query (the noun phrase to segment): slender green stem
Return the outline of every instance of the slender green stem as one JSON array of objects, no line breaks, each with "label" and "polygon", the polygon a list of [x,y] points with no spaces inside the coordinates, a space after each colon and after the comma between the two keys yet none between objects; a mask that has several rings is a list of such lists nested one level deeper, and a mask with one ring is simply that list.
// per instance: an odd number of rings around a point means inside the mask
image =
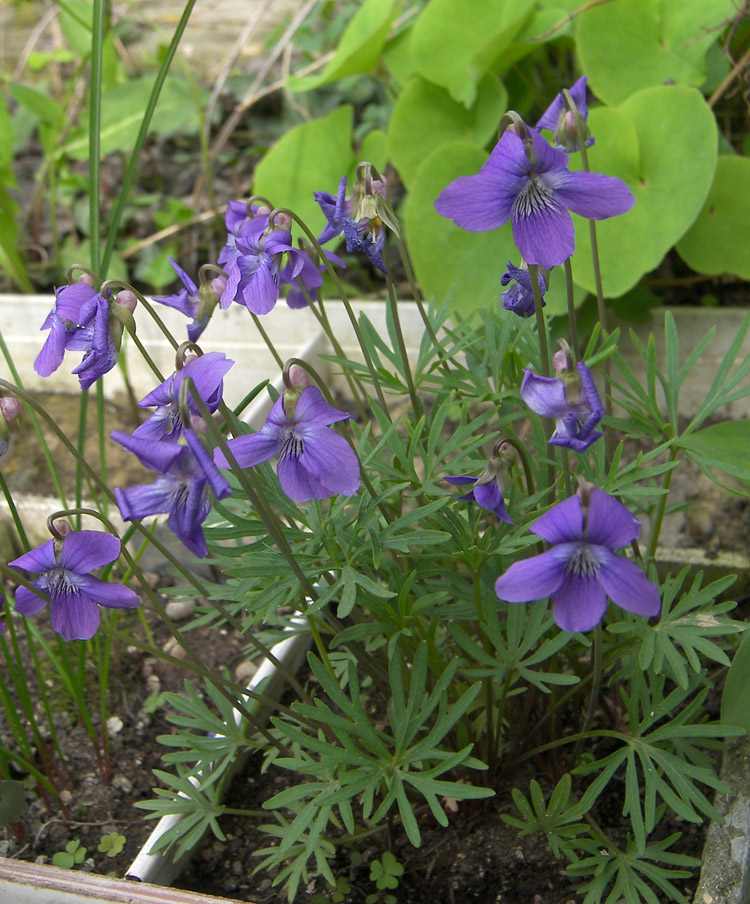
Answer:
[{"label": "slender green stem", "polygon": [[[96,399],[97,415],[99,467],[101,479],[105,484],[108,482],[107,475],[107,458],[106,454],[107,442],[103,379],[99,379],[96,383]],[[108,501],[106,497],[102,497],[101,504],[105,517],[108,513]]]},{"label": "slender green stem", "polygon": [[267,347],[271,353],[280,369],[284,368],[284,362],[267,333],[262,325],[260,318],[256,314],[251,312],[252,318]]},{"label": "slender green stem", "polygon": [[1,470],[0,471],[0,486],[7,504],[17,532],[20,541],[23,547],[24,551],[29,551],[31,547],[20,516],[15,503],[14,499]]},{"label": "slender green stem", "polygon": [[602,645],[602,631],[601,624],[597,624],[594,632],[592,674],[592,684],[588,706],[580,733],[581,737],[576,743],[571,755],[571,762],[575,763],[584,741],[593,722],[600,691],[603,668]]},{"label": "slender green stem", "polygon": [[424,412],[416,391],[400,320],[398,309],[398,304],[392,279],[387,275],[388,302],[393,324],[400,356],[402,361],[403,373],[406,382],[414,416],[417,421],[421,418]]},{"label": "slender green stem", "polygon": [[542,305],[542,300],[538,282],[538,269],[536,265],[529,264],[529,271],[534,299],[535,305],[535,312],[540,352],[542,374],[547,377],[551,376],[552,371],[547,336],[546,323]]},{"label": "slender green stem", "polygon": [[[666,472],[663,487],[663,493],[660,498],[655,516],[651,524],[649,542],[647,548],[646,557],[650,559],[654,558],[659,539],[668,500],[672,477],[676,468],[671,468]],[[670,451],[669,461],[672,462],[676,460],[679,450],[673,446]]]},{"label": "slender green stem", "polygon": [[182,36],[186,27],[196,0],[187,0],[176,29],[156,77],[154,85],[146,107],[123,180],[118,199],[108,229],[108,239],[103,253],[99,270],[102,276],[106,276],[122,216],[126,207],[140,154],[147,135],[160,93]]},{"label": "slender green stem", "polygon": [[[75,490],[75,507],[80,508],[82,504],[82,494],[83,472],[81,462],[86,460],[86,436],[88,401],[88,389],[81,392],[79,400],[79,415],[77,440],[78,456],[76,463]],[[76,525],[76,529],[80,531],[80,516],[77,516]]]},{"label": "slender green stem", "polygon": [[101,143],[101,104],[103,57],[103,45],[107,0],[93,0],[93,11],[91,45],[91,74],[89,88],[89,229],[91,254],[90,259],[92,270],[96,273],[100,273],[100,232],[101,187],[100,178]]},{"label": "slender green stem", "polygon": [[564,261],[564,268],[566,284],[566,293],[570,335],[571,339],[571,345],[577,362],[581,360],[581,351],[577,329],[577,316],[575,306],[574,288],[570,258]]}]

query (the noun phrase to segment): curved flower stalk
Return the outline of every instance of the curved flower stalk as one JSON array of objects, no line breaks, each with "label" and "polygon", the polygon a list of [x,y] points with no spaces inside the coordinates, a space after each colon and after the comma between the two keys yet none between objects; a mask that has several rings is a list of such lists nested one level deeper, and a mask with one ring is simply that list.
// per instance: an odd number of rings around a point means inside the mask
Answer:
[{"label": "curved flower stalk", "polygon": [[[255,434],[236,437],[227,443],[240,468],[249,468],[277,456],[277,474],[283,491],[296,502],[305,502],[315,499],[324,499],[336,494],[347,496],[357,493],[360,483],[359,463],[356,454],[345,439],[329,429],[330,425],[349,418],[349,414],[336,409],[326,402],[318,387],[307,386],[298,393],[287,391],[275,403],[264,426]],[[217,448],[214,453],[214,461],[220,467],[228,468],[229,464],[223,452]]]},{"label": "curved flower stalk", "polygon": [[[567,153],[549,146],[539,133],[522,124],[506,129],[478,175],[458,177],[444,189],[434,204],[437,212],[468,231],[486,231],[500,227],[510,220],[515,242],[527,263],[550,268],[560,265],[572,255],[575,249],[575,235],[571,212],[589,219],[600,220],[625,213],[633,206],[635,199],[626,184],[617,178],[589,172],[569,172]],[[512,128],[523,130],[522,135]]]},{"label": "curved flower stalk", "polygon": [[553,616],[558,626],[567,631],[586,631],[596,626],[605,614],[607,597],[626,610],[641,616],[657,616],[661,608],[659,590],[633,562],[614,553],[640,536],[640,522],[619,502],[600,489],[588,487],[554,507],[531,525],[531,530],[553,545],[550,550],[514,564],[496,581],[495,590],[500,599],[510,603],[529,602],[551,596],[553,600]]},{"label": "curved flower stalk", "polygon": [[[146,421],[133,431],[132,435],[140,439],[178,441],[183,434],[184,426],[179,404],[180,388],[185,378],[193,379],[195,390],[203,400],[211,413],[215,412],[222,401],[223,389],[223,378],[235,362],[223,353],[210,352],[200,356],[189,357],[184,365],[158,387],[147,395],[138,403],[140,407],[156,407],[155,411]],[[188,408],[192,416],[199,417],[199,412],[197,407],[188,395]]]},{"label": "curved flower stalk", "polygon": [[209,553],[201,526],[211,510],[210,489],[218,500],[231,495],[231,488],[214,464],[210,455],[192,429],[184,429],[183,434],[187,445],[170,442],[156,442],[115,430],[110,436],[127,450],[133,452],[144,466],[161,475],[153,484],[113,490],[123,520],[139,519],[156,514],[168,514],[167,524],[184,545],[198,557],[204,557]]},{"label": "curved flower stalk", "polygon": [[[94,636],[100,624],[100,606],[111,608],[135,608],[142,602],[132,589],[120,584],[104,582],[93,576],[90,572],[117,559],[121,550],[121,541],[110,534],[97,531],[69,531],[59,539],[52,539],[10,562],[11,566],[39,574],[39,578],[31,583],[49,595],[50,617],[53,629],[67,640],[87,640]],[[48,601],[24,586],[19,586],[15,592],[15,612],[27,616],[38,614],[47,606]]]},{"label": "curved flower stalk", "polygon": [[[520,392],[522,398],[530,409],[542,417],[556,419],[556,428],[548,443],[569,448],[582,453],[596,440],[602,437],[602,432],[595,429],[604,414],[604,409],[590,369],[583,362],[579,362],[574,371],[566,365],[556,371],[557,377],[547,377],[538,375],[529,370],[525,370]],[[561,360],[559,351],[555,356],[556,362]]]}]

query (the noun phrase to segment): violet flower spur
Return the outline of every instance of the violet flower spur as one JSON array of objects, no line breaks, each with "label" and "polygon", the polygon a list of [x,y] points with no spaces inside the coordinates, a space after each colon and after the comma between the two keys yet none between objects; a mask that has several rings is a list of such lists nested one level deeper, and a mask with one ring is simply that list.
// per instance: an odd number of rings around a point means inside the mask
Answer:
[{"label": "violet flower spur", "polygon": [[[501,293],[500,299],[503,308],[524,318],[533,316],[535,312],[535,303],[530,273],[527,267],[517,268],[508,260],[508,269],[500,279],[503,286],[513,283],[510,288]],[[538,269],[537,274],[537,280],[543,307],[547,306],[543,296],[547,288],[547,282],[544,275]]]},{"label": "violet flower spur", "polygon": [[[296,405],[288,404],[296,393],[285,392],[275,403],[264,426],[255,434],[239,436],[228,441],[228,446],[240,467],[248,468],[278,456],[277,474],[283,491],[295,502],[305,502],[315,499],[324,499],[336,494],[347,496],[357,493],[360,483],[359,463],[356,454],[345,439],[329,429],[331,424],[347,419],[351,416],[328,405],[318,387],[308,386],[298,394]],[[214,460],[219,467],[229,468],[229,463],[221,449],[215,449]]]},{"label": "violet flower spur", "polygon": [[139,485],[114,491],[117,503],[124,520],[134,520],[157,514],[169,514],[167,524],[184,545],[198,557],[206,557],[208,550],[201,526],[211,509],[209,488],[219,500],[231,495],[229,484],[214,465],[210,455],[192,429],[185,429],[183,434],[188,446],[167,442],[156,442],[115,430],[110,436],[127,450],[133,452],[144,466],[162,475],[151,485]]},{"label": "violet flower spur", "polygon": [[[140,600],[133,590],[121,584],[104,582],[89,573],[96,568],[117,560],[121,550],[120,540],[109,534],[98,531],[72,531],[59,540],[51,540],[12,561],[10,565],[41,576],[32,584],[49,595],[50,618],[53,629],[67,640],[87,640],[94,636],[100,624],[100,606],[111,608],[134,608],[140,604]],[[47,605],[47,601],[25,586],[19,586],[15,592],[15,611],[21,615],[30,616],[41,612]]]},{"label": "violet flower spur", "polygon": [[644,616],[657,616],[661,608],[659,590],[633,562],[614,553],[640,536],[640,522],[619,502],[599,488],[582,491],[586,502],[578,494],[553,507],[531,525],[531,531],[551,543],[552,548],[541,554],[515,563],[496,581],[495,590],[500,599],[510,603],[529,602],[551,596],[553,600],[553,617],[560,628],[569,632],[589,630],[597,625],[604,615],[607,597],[627,611]]},{"label": "violet flower spur", "polygon": [[446,187],[435,202],[436,211],[468,231],[486,231],[500,227],[510,220],[514,239],[525,261],[548,269],[560,265],[572,255],[575,249],[575,233],[570,211],[595,221],[625,213],[633,206],[635,199],[626,184],[617,178],[589,172],[570,172],[567,168],[568,158],[565,152],[551,148],[537,131],[529,128],[527,141],[507,128],[478,174],[457,178]]},{"label": "violet flower spur", "polygon": [[206,284],[205,298],[199,288],[175,260],[169,257],[169,261],[183,285],[182,289],[170,296],[154,297],[154,301],[173,308],[192,320],[187,329],[188,340],[196,343],[208,324],[216,304],[225,287],[224,281],[220,283],[221,291],[216,295],[213,290],[213,284],[218,280],[213,280]]},{"label": "violet flower spur", "polygon": [[550,444],[566,447],[582,453],[596,440],[603,436],[602,432],[595,429],[603,415],[604,409],[590,369],[582,361],[577,366],[577,373],[566,370],[557,372],[562,375],[556,378],[536,375],[529,370],[525,370],[520,392],[522,398],[530,409],[542,417],[556,419],[556,429],[549,441]]},{"label": "violet flower spur", "polygon": [[[189,378],[193,380],[196,392],[205,403],[211,413],[217,410],[221,402],[223,393],[223,378],[235,362],[223,353],[210,352],[200,356],[189,358],[185,365],[139,402],[139,407],[155,407],[156,411],[142,424],[134,430],[132,435],[140,439],[178,441],[183,434],[184,427],[179,405],[180,388],[184,379]],[[192,416],[200,417],[200,411],[188,393],[188,407]]]}]

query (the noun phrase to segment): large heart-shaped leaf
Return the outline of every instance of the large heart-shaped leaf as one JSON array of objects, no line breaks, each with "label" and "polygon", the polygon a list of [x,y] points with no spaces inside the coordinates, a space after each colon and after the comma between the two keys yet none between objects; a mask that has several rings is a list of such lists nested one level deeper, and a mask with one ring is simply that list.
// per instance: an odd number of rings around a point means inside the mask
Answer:
[{"label": "large heart-shaped leaf", "polygon": [[733,155],[719,156],[713,183],[704,207],[694,224],[677,245],[677,250],[688,265],[699,273],[712,274],[728,273],[744,279],[750,279],[750,237],[748,233],[747,219],[750,206],[750,158]]},{"label": "large heart-shaped leaf", "polygon": [[507,93],[497,77],[488,74],[479,82],[475,104],[469,109],[451,98],[447,90],[415,74],[401,93],[392,114],[388,131],[388,145],[389,157],[398,170],[405,183],[410,185],[421,163],[442,144],[461,139],[482,148],[497,129],[497,125],[507,106]]},{"label": "large heart-shaped leaf", "polygon": [[[617,176],[627,182],[636,197],[636,205],[627,214],[597,223],[597,235],[605,296],[615,297],[623,294],[660,263],[666,253],[692,225],[701,210],[711,185],[716,166],[717,150],[716,124],[712,112],[699,91],[685,87],[674,86],[645,89],[633,95],[616,109],[604,107],[592,110],[588,124],[597,142],[588,152],[592,171]],[[576,226],[576,252],[572,263],[575,281],[590,291],[595,290],[588,223],[575,216]]]},{"label": "large heart-shaped leaf", "polygon": [[321,73],[304,77],[291,77],[287,82],[287,87],[295,92],[307,91],[349,75],[369,72],[377,66],[393,20],[401,4],[399,0],[366,0],[353,17],[340,39],[333,57],[326,65]]},{"label": "large heart-shaped leaf", "polygon": [[737,14],[734,0],[618,0],[612,3],[591,4],[580,17],[577,35],[578,52],[582,70],[588,75],[590,87],[597,96],[611,105],[619,104],[629,96],[646,87],[667,84],[701,86],[706,78],[705,53],[721,34],[721,26]]},{"label": "large heart-shaped leaf", "polygon": [[510,44],[533,13],[534,0],[433,0],[423,11],[412,29],[411,50],[416,69],[424,78],[447,89],[455,100],[467,106],[473,105],[479,81]]},{"label": "large heart-shaped leaf", "polygon": [[255,169],[254,192],[268,198],[274,205],[289,207],[302,218],[313,232],[319,233],[325,225],[325,218],[313,197],[314,191],[327,191],[335,195],[342,176],[350,172],[354,162],[352,147],[352,132],[353,112],[351,106],[343,105],[322,118],[298,125],[286,133],[270,150]]}]

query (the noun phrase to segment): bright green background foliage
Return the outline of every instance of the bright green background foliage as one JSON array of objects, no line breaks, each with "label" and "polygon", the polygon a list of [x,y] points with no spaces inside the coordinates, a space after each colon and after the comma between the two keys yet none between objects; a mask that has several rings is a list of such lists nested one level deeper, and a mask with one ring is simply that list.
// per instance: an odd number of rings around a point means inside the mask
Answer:
[{"label": "bright green background foliage", "polygon": [[[750,260],[743,213],[750,199],[750,168],[723,136],[718,168],[719,135],[713,110],[706,100],[731,70],[723,44],[736,10],[731,0],[624,0],[589,8],[570,18],[578,4],[513,0],[429,0],[384,40],[387,28],[415,7],[381,0],[365,0],[350,23],[336,53],[319,77],[289,80],[293,92],[322,87],[345,92],[351,81],[335,82],[343,76],[378,79],[387,87],[377,145],[409,193],[400,211],[418,275],[427,297],[447,298],[463,313],[495,300],[507,259],[519,260],[508,226],[489,234],[467,234],[435,214],[434,199],[453,178],[477,172],[494,144],[500,115],[510,106],[533,124],[562,87],[568,87],[580,73],[588,74],[591,104],[590,127],[596,141],[590,151],[591,169],[625,179],[638,200],[630,214],[597,225],[605,294],[613,299],[629,291],[675,247],[688,265],[700,273],[749,277]],[[303,141],[305,158],[319,160],[317,189],[335,193],[339,178],[332,172],[332,131],[307,123],[294,129],[269,151],[258,170],[256,190],[287,189],[274,200],[304,212],[310,211],[309,173],[305,170],[289,184],[290,146]],[[594,287],[588,225],[578,220],[573,270],[579,304]],[[351,132],[336,128],[336,139],[352,141],[350,176],[365,150],[354,138],[367,130],[355,122]],[[547,299],[551,313],[563,310],[563,279],[554,273]],[[337,148],[341,176],[347,152]],[[557,60],[573,60],[573,70],[560,68]],[[313,211],[311,225],[317,229],[324,221]],[[578,155],[572,155],[571,168],[579,168]]]}]

